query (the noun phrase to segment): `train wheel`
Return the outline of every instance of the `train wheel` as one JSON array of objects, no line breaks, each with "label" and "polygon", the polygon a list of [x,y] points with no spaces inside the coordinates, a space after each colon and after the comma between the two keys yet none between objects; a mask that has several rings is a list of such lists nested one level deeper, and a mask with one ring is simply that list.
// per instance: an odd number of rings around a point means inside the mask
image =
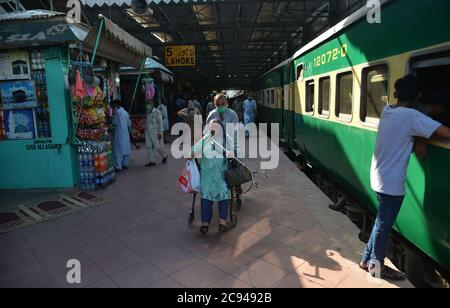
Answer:
[{"label": "train wheel", "polygon": [[449,288],[449,282],[438,272],[433,264],[427,260],[424,259],[409,251],[406,258],[405,270],[408,280],[417,288]]}]

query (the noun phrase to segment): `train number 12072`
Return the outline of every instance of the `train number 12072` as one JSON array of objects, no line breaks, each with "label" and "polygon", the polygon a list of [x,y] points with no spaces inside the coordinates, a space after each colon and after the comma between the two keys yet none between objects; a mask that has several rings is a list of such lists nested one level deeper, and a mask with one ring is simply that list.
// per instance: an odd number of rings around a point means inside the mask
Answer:
[{"label": "train number 12072", "polygon": [[345,44],[340,47],[342,48],[335,48],[314,58],[314,67],[318,67],[322,65],[324,65],[337,60],[340,58],[346,57],[348,53],[348,48],[347,44]]}]

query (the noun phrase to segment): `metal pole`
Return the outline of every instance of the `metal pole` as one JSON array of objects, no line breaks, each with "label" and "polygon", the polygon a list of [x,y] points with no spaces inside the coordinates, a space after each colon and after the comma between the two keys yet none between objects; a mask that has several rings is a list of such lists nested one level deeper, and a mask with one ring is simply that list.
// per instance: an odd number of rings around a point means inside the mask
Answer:
[{"label": "metal pole", "polygon": [[141,67],[138,77],[138,78],[136,82],[135,87],[133,94],[132,100],[129,109],[129,114],[131,114],[132,106],[133,106],[137,91],[137,89],[139,85],[140,79],[144,69],[145,67],[146,59],[145,56],[142,64]]},{"label": "metal pole", "polygon": [[103,16],[99,15],[100,19],[101,19],[100,24],[98,31],[97,37],[95,45],[91,62],[91,65],[93,65],[95,60],[96,54],[100,40],[101,34],[104,24],[104,20]]}]

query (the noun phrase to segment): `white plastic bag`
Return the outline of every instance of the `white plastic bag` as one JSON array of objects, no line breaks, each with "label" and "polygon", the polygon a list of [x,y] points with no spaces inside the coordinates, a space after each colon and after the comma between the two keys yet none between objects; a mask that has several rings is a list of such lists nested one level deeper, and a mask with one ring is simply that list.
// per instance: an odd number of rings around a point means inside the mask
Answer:
[{"label": "white plastic bag", "polygon": [[193,160],[189,160],[186,164],[178,180],[178,186],[181,187],[184,192],[189,193],[193,193],[200,192],[200,173],[197,165],[195,161]]}]

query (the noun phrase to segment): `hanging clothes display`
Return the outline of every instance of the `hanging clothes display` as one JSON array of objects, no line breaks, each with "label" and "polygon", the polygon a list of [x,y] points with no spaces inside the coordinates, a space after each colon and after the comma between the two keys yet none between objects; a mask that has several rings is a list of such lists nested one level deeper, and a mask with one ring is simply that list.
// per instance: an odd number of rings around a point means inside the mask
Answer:
[{"label": "hanging clothes display", "polygon": [[156,93],[156,86],[154,80],[151,78],[146,78],[142,80],[144,95],[145,93],[145,99],[147,102],[152,101],[153,101],[154,98]]},{"label": "hanging clothes display", "polygon": [[103,85],[101,89],[100,84],[100,79],[93,75],[93,71],[90,64],[77,62],[72,67],[75,79],[72,83],[72,88],[75,116],[77,125],[76,130],[76,137],[80,143],[78,149],[78,153],[80,176],[80,189],[85,190],[91,190],[100,188],[104,188],[113,182],[115,177],[115,173],[113,165],[112,148],[108,128],[107,117],[112,115],[109,104],[110,84],[108,79],[103,78]]}]

